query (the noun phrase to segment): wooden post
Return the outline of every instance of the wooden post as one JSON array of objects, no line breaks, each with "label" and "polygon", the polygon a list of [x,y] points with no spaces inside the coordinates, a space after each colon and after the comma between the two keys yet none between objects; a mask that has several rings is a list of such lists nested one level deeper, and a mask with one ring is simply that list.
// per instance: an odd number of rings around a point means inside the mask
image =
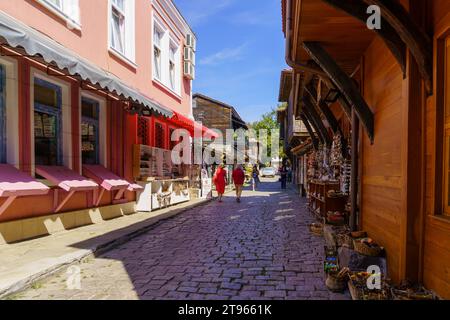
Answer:
[{"label": "wooden post", "polygon": [[350,195],[351,203],[350,226],[350,230],[354,231],[358,230],[358,200],[358,156],[359,124],[359,120],[356,114],[355,110],[352,110],[352,131],[351,162],[351,191]]}]

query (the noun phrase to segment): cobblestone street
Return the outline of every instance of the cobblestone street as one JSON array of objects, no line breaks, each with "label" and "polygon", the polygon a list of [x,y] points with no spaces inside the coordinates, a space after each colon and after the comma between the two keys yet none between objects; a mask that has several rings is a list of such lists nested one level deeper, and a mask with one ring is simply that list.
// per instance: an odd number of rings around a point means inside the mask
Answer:
[{"label": "cobblestone street", "polygon": [[64,272],[50,278],[15,296],[14,299],[348,299],[349,295],[331,293],[325,288],[323,270],[323,239],[312,235],[308,229],[308,224],[312,222],[312,218],[305,208],[305,200],[300,199],[293,191],[280,192],[279,183],[267,182],[261,184],[259,192],[244,191],[242,203],[236,203],[233,193],[229,193],[223,203],[213,202],[157,224],[147,232],[97,258],[89,260],[79,265],[81,272],[81,289],[69,290],[66,283],[68,275]]}]

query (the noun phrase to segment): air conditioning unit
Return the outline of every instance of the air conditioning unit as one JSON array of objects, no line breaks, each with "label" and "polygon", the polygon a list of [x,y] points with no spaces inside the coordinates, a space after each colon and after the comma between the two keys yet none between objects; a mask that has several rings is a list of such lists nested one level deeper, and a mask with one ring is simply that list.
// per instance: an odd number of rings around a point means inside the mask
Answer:
[{"label": "air conditioning unit", "polygon": [[192,80],[196,79],[195,78],[195,68],[193,64],[189,61],[184,61],[184,76]]},{"label": "air conditioning unit", "polygon": [[185,47],[184,50],[184,60],[186,61],[190,61],[194,66],[195,64],[195,53],[192,48],[188,47]]},{"label": "air conditioning unit", "polygon": [[191,34],[187,34],[186,37],[186,46],[191,48],[194,50],[192,51],[196,51],[196,41],[195,37]]}]

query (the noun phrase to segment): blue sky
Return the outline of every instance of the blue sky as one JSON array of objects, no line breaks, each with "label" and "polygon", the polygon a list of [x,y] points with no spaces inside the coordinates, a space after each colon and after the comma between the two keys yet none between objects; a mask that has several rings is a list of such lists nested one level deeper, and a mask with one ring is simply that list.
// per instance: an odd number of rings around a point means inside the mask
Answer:
[{"label": "blue sky", "polygon": [[284,60],[284,37],[282,32],[281,5],[281,0],[174,0],[183,15],[189,23],[197,36],[196,77],[193,90],[232,105],[236,108],[245,121],[251,122],[259,119],[260,115],[276,107],[278,102],[279,83],[281,70],[286,67]]}]

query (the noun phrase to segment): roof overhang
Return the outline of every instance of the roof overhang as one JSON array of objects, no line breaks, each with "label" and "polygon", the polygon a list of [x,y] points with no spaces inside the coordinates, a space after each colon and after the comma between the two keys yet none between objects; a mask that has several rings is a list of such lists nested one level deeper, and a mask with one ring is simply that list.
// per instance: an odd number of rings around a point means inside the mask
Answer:
[{"label": "roof overhang", "polygon": [[279,96],[278,101],[281,102],[288,102],[291,93],[293,82],[292,80],[293,72],[290,68],[289,70],[283,70],[281,73],[280,81]]},{"label": "roof overhang", "polygon": [[290,151],[293,155],[300,156],[301,156],[310,151],[313,149],[313,146],[310,138],[302,144],[291,149]]},{"label": "roof overhang", "polygon": [[355,70],[360,63],[360,59],[376,35],[357,19],[333,7],[321,0],[304,0],[300,1],[284,0],[291,1],[292,5],[291,13],[293,32],[291,39],[292,43],[292,56],[294,60],[303,63],[308,63],[311,59],[307,52],[303,49],[303,42],[320,42],[324,48],[335,60],[343,70],[350,74]]}]

